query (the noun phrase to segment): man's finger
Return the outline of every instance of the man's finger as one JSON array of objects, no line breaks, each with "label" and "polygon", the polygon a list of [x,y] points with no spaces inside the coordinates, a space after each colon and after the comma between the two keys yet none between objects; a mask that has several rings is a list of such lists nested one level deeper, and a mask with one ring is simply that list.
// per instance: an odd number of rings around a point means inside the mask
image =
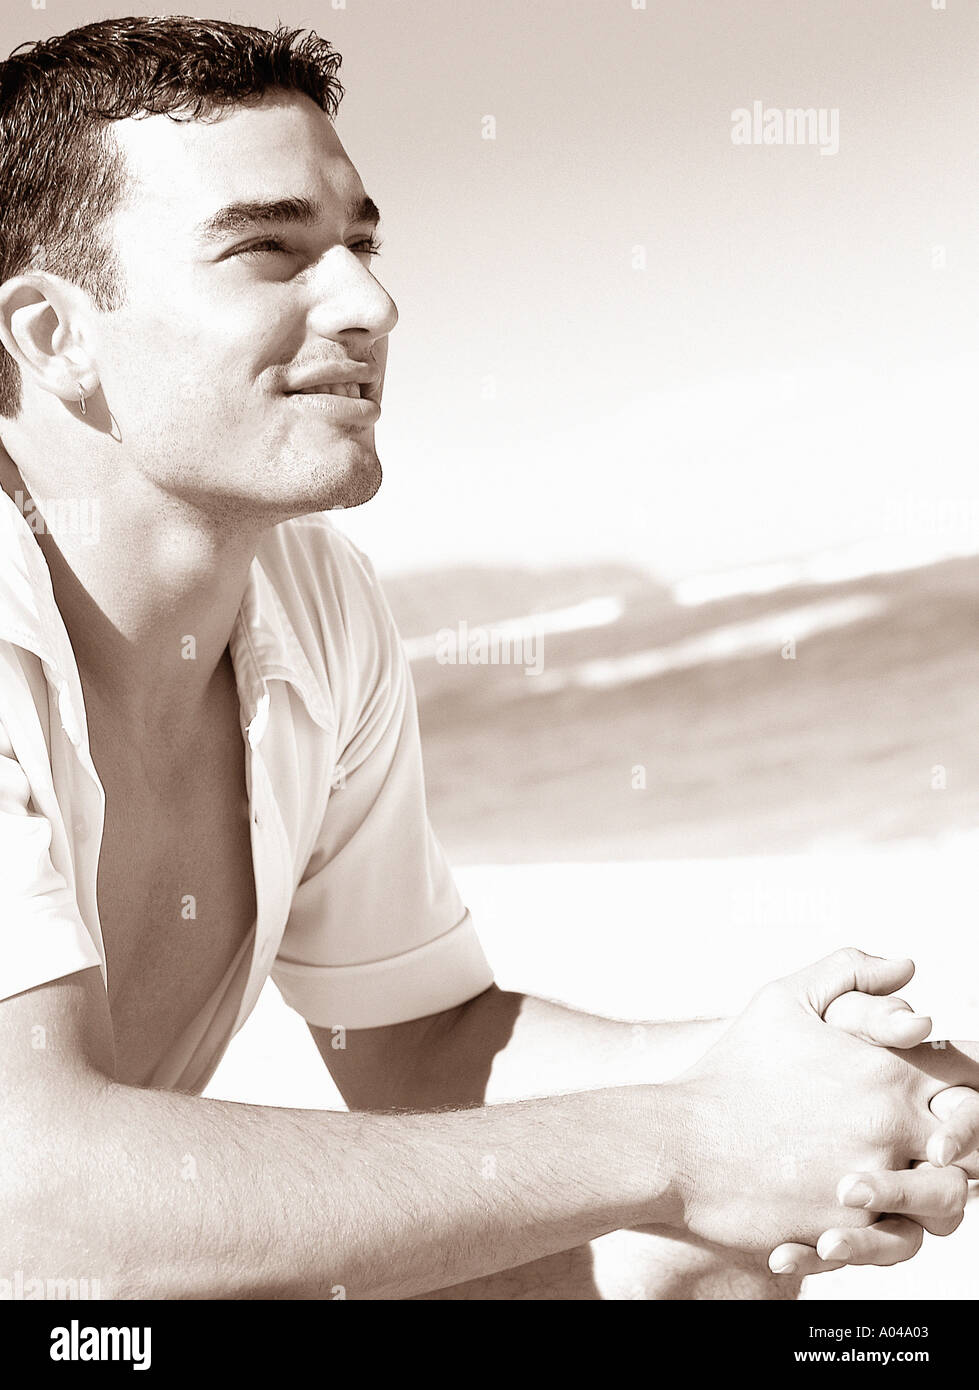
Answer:
[{"label": "man's finger", "polygon": [[957,1165],[941,1169],[925,1163],[908,1170],[892,1172],[871,1172],[851,1174],[843,1178],[837,1188],[837,1199],[843,1206],[892,1215],[905,1215],[913,1218],[935,1235],[949,1235],[962,1221],[969,1190],[966,1174]]},{"label": "man's finger", "polygon": [[926,1152],[929,1162],[940,1169],[952,1164],[979,1148],[979,1094],[967,1087],[951,1087],[938,1092],[931,1100],[930,1107],[941,1123],[928,1139]]},{"label": "man's finger", "polygon": [[866,994],[887,995],[907,984],[914,972],[913,962],[908,959],[889,960],[868,955],[855,948],[843,948],[812,965],[785,978],[784,983],[796,988],[814,1011],[821,1017],[834,999],[850,991],[859,991]]},{"label": "man's finger", "polygon": [[797,1243],[787,1243],[780,1246],[770,1254],[768,1264],[772,1273],[778,1275],[802,1277],[835,1270],[844,1267],[844,1261],[822,1261],[814,1248]]},{"label": "man's finger", "polygon": [[867,1042],[884,1047],[909,1048],[924,1042],[931,1030],[932,1022],[929,1017],[916,1014],[904,1000],[891,996],[876,996],[850,991],[833,1000],[824,1013],[825,1022]]},{"label": "man's finger", "polygon": [[965,1173],[967,1178],[971,1180],[979,1179],[979,1151],[974,1151],[968,1154],[959,1156],[955,1161],[954,1166],[962,1169]]},{"label": "man's finger", "polygon": [[820,1236],[816,1248],[820,1258],[828,1261],[842,1260],[849,1264],[890,1266],[908,1260],[916,1254],[923,1240],[923,1229],[919,1224],[901,1216],[887,1217],[868,1227],[829,1230]]}]

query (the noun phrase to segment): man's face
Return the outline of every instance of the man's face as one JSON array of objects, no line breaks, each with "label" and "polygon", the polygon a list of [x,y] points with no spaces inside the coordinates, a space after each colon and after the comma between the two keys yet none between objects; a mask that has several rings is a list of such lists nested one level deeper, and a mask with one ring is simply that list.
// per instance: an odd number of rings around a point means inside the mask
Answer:
[{"label": "man's face", "polygon": [[[375,494],[382,474],[373,442],[390,331],[398,319],[395,305],[371,274],[372,205],[326,114],[304,95],[276,92],[251,107],[230,109],[211,121],[177,121],[163,115],[120,121],[110,127],[131,176],[109,228],[119,268],[123,307],[94,317],[94,354],[105,398],[121,434],[121,448],[134,469],[169,493],[192,501],[219,517],[257,518],[273,523],[293,514],[359,504]],[[361,400],[327,392],[336,373],[356,374],[363,362]],[[286,203],[276,216],[253,205]]]}]

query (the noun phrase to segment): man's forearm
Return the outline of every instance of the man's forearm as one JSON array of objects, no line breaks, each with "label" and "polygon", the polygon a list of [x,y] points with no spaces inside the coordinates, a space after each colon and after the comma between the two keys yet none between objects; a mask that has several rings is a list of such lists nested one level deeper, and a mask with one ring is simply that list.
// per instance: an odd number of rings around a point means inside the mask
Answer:
[{"label": "man's forearm", "polygon": [[427,1046],[415,1074],[415,1092],[425,1105],[458,1103],[458,1097],[472,1092],[468,1072],[482,1071],[482,1100],[487,1104],[584,1089],[664,1081],[679,1074],[705,1053],[729,1024],[726,1020],[633,1023],[599,1017],[532,996],[491,988],[456,1011],[452,1024]]},{"label": "man's forearm", "polygon": [[40,1277],[98,1277],[106,1297],[227,1297],[398,1298],[423,1293],[534,1260],[638,1221],[679,1219],[669,1146],[673,1127],[663,1088],[620,1088],[490,1108],[438,1113],[389,1115],[304,1111],[257,1107],[108,1084],[45,1138],[44,1161],[38,1162],[37,1137],[24,1130],[5,1161],[2,1246],[15,1266]]}]

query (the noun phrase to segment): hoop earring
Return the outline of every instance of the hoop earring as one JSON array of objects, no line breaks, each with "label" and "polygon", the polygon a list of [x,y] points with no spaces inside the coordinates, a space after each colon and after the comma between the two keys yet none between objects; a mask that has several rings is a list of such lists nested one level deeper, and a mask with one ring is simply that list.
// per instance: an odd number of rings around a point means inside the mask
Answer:
[{"label": "hoop earring", "polygon": [[79,394],[79,401],[80,413],[84,416],[87,412],[86,398],[83,387],[80,384],[78,388]]}]

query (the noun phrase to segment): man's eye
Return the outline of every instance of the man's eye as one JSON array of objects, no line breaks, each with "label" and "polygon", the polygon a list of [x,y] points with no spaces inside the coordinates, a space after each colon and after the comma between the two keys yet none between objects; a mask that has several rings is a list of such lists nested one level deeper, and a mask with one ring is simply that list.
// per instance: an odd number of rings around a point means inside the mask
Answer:
[{"label": "man's eye", "polygon": [[[252,256],[273,253],[291,254],[289,248],[280,241],[274,238],[266,238],[235,250],[231,255],[238,256]],[[356,254],[365,254],[373,256],[379,254],[382,242],[374,236],[370,236],[353,243],[349,248]]]},{"label": "man's eye", "polygon": [[286,252],[287,248],[280,242],[272,238],[253,243],[234,252],[235,256],[258,254],[268,252]]},{"label": "man's eye", "polygon": [[379,255],[383,243],[376,236],[370,236],[359,241],[353,244],[350,249],[358,254]]}]

